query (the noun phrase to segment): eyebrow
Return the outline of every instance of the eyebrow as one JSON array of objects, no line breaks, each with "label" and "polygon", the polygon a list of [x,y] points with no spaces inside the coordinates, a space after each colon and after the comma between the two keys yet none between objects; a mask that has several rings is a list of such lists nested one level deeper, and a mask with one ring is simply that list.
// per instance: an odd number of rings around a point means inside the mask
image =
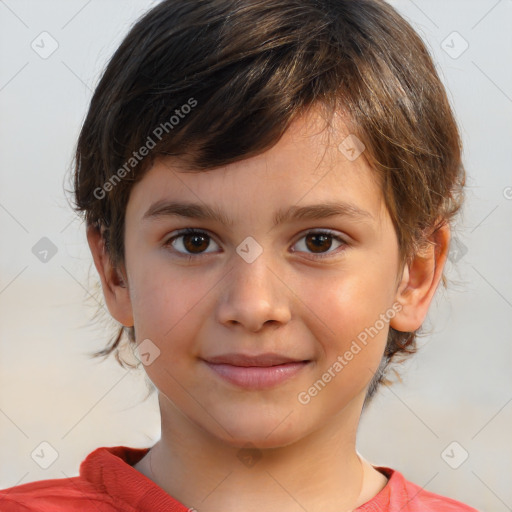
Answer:
[{"label": "eyebrow", "polygon": [[[273,220],[274,227],[285,222],[289,222],[295,220],[313,220],[327,218],[335,216],[343,216],[358,221],[368,221],[375,217],[367,211],[362,209],[351,203],[339,203],[330,202],[304,206],[292,206],[287,209],[281,209],[275,213]],[[160,200],[150,206],[141,219],[145,221],[174,216],[195,219],[212,220],[231,227],[233,226],[233,222],[226,217],[224,213],[214,207],[203,204],[165,200]]]}]

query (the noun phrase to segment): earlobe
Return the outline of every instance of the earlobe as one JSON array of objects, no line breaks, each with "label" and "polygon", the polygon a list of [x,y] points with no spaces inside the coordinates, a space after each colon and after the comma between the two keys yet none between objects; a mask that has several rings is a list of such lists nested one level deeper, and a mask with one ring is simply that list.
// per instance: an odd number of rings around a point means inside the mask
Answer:
[{"label": "earlobe", "polygon": [[450,237],[450,230],[448,224],[444,224],[435,230],[429,238],[429,244],[423,249],[414,255],[412,259],[404,268],[402,278],[397,289],[396,300],[401,306],[400,312],[391,320],[390,324],[395,330],[403,332],[413,332],[421,326],[425,319],[432,299],[441,279],[448,252]]},{"label": "earlobe", "polygon": [[101,283],[106,304],[111,315],[124,326],[134,326],[129,289],[126,281],[122,274],[118,269],[113,267],[105,246],[105,241],[99,230],[93,226],[87,226],[87,239],[93,257],[94,263],[100,277]]}]

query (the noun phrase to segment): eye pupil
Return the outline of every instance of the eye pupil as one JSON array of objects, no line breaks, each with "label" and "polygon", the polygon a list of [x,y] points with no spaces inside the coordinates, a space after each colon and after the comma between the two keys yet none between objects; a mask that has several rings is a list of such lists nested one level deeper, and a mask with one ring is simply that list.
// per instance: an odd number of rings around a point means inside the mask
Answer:
[{"label": "eye pupil", "polygon": [[[332,245],[332,237],[329,235],[315,233],[311,233],[306,237],[307,241],[314,240],[312,247],[308,244],[308,248],[314,252],[322,252],[317,250],[320,249],[329,250]],[[330,238],[331,240],[327,247],[320,245]]]},{"label": "eye pupil", "polygon": [[[188,250],[193,249],[201,249],[203,250],[207,248],[208,244],[207,242],[205,243],[206,236],[201,234],[194,233],[190,234],[183,235],[183,241],[184,245]],[[189,247],[187,242],[191,242],[191,248]]]}]

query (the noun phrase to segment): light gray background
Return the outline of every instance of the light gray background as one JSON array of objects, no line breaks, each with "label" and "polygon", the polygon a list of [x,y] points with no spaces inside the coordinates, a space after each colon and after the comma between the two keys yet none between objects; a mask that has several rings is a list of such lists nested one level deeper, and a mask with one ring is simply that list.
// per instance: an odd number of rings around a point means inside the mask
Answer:
[{"label": "light gray background", "polygon": [[[89,360],[85,353],[106,344],[110,324],[93,322],[96,273],[86,244],[84,226],[69,208],[63,190],[72,160],[75,141],[100,71],[135,19],[156,2],[129,0],[0,0],[0,368],[0,489],[36,480],[78,475],[78,465],[89,452],[100,446],[125,445],[144,448],[158,440],[160,430],[156,394],[142,403],[146,390],[143,371],[126,372],[113,360]],[[391,3],[414,25],[431,49],[457,115],[465,145],[464,159],[468,175],[467,203],[455,233],[458,251],[453,251],[447,269],[449,288],[438,292],[429,317],[430,335],[421,339],[421,352],[402,367],[403,383],[381,391],[360,422],[358,449],[370,462],[399,469],[410,480],[431,491],[461,500],[483,511],[512,511],[512,428],[512,277],[511,273],[512,233],[512,65],[512,0],[398,0]],[[59,457],[45,470],[30,455],[45,441],[54,447]],[[34,39],[41,48],[41,32],[49,32],[59,48],[45,60],[30,47]],[[31,250],[42,237],[48,237],[58,252],[43,264]],[[467,451],[468,457],[456,470],[449,466],[461,461]],[[465,42],[470,46],[459,56]],[[52,41],[45,39],[46,51]]]}]

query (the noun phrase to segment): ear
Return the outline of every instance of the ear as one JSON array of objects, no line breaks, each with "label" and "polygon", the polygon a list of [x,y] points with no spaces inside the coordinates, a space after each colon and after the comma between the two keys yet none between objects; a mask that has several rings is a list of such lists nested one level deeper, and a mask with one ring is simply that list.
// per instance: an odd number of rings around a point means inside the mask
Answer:
[{"label": "ear", "polygon": [[419,328],[425,320],[432,299],[441,279],[444,266],[447,258],[450,239],[450,229],[448,224],[444,224],[428,238],[432,243],[415,255],[411,262],[404,267],[402,278],[397,290],[396,301],[403,307],[389,323],[396,331],[411,332]]},{"label": "ear", "polygon": [[123,276],[121,272],[112,266],[110,258],[106,250],[104,238],[99,229],[94,226],[87,226],[87,239],[94,261],[95,266],[99,274],[106,303],[109,311],[114,318],[123,325],[129,327],[134,325],[130,296],[127,282],[127,278]]}]

